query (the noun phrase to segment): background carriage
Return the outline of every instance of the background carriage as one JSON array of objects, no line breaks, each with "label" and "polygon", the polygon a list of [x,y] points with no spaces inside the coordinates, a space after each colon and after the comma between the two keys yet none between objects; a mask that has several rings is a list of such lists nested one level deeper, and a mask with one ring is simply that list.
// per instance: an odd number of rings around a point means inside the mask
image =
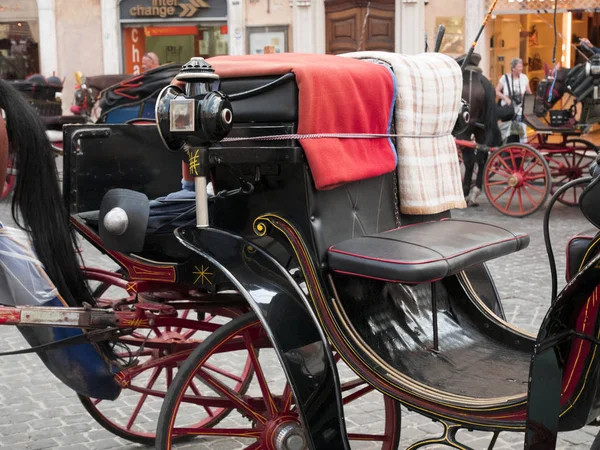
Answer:
[{"label": "background carriage", "polygon": [[[511,216],[522,217],[533,213],[545,204],[548,196],[564,185],[586,174],[589,167],[596,159],[598,152],[597,146],[583,137],[597,121],[598,117],[593,115],[595,104],[592,89],[593,81],[583,73],[583,64],[571,70],[570,85],[565,79],[552,83],[553,78],[542,80],[535,94],[525,96],[523,104],[523,120],[535,133],[529,137],[526,145],[511,143],[498,148],[489,148],[460,140],[459,146],[477,148],[481,151],[491,151],[484,170],[484,191],[489,201],[498,211]],[[578,204],[579,197],[585,186],[579,185],[563,193],[558,201],[564,204],[574,206]],[[569,108],[550,109],[568,93],[573,102]],[[555,78],[566,77],[566,69],[560,74],[556,74]]]}]

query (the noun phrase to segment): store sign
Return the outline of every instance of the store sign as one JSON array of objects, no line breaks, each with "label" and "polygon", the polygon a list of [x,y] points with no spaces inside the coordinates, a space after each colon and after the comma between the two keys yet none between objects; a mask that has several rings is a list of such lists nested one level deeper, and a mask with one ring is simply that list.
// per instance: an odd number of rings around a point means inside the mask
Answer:
[{"label": "store sign", "polygon": [[[509,14],[534,12],[541,10],[551,12],[554,10],[555,0],[498,0],[493,14]],[[584,9],[598,10],[600,6],[598,0],[557,0],[557,11],[564,12],[568,10],[586,10]],[[492,0],[486,0],[486,8],[490,7]]]},{"label": "store sign", "polygon": [[0,0],[0,20],[4,21],[11,20],[27,20],[36,19],[38,14],[38,9],[36,0]]},{"label": "store sign", "polygon": [[120,4],[120,18],[127,21],[155,19],[176,19],[183,20],[198,19],[210,17],[226,17],[227,13],[227,7],[226,0],[123,0]]},{"label": "store sign", "polygon": [[125,73],[137,75],[142,72],[141,66],[142,58],[145,53],[145,41],[144,28],[130,28],[128,27],[123,29],[124,37],[125,67]]}]

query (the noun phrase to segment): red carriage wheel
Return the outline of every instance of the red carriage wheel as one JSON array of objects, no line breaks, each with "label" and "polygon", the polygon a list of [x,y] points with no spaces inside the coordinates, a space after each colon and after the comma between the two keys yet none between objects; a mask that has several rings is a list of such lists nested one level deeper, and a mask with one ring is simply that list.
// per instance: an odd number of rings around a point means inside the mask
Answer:
[{"label": "red carriage wheel", "polygon": [[[552,188],[552,193],[562,186],[570,181],[589,175],[588,168],[591,163],[595,161],[598,153],[598,148],[592,143],[583,139],[571,139],[562,144],[568,150],[549,153],[546,157],[550,168],[553,179]],[[578,205],[580,195],[586,187],[583,183],[564,192],[557,200],[565,205],[574,206]]]},{"label": "red carriage wheel", "polygon": [[[163,450],[171,449],[172,442],[179,436],[192,435],[235,439],[235,446],[248,449],[261,449],[276,448],[274,440],[283,425],[296,430],[302,436],[302,430],[290,388],[283,378],[280,366],[260,322],[253,313],[249,313],[230,322],[213,333],[194,351],[181,367],[165,399],[159,418],[157,433],[156,448]],[[374,424],[379,429],[372,431],[364,426],[352,426],[351,419],[346,418],[351,446],[373,440],[381,450],[392,450],[398,447],[400,436],[400,403],[384,396],[385,420]],[[255,381],[245,396],[237,395],[230,390],[226,378],[211,368],[227,364],[234,367],[236,361],[245,361],[249,356],[253,363]],[[223,403],[235,407],[236,411],[217,427],[210,428],[191,425],[202,412],[201,407]],[[372,392],[373,388],[353,375],[352,380],[342,381],[342,394],[345,406]],[[198,383],[212,386],[211,398],[196,395],[194,387]],[[254,356],[260,347],[261,358]],[[275,376],[272,370],[276,370],[282,375]],[[264,373],[267,368],[271,370],[268,374]]]},{"label": "red carriage wheel", "polygon": [[[122,364],[129,364],[131,371],[127,368],[122,371],[126,374],[131,373],[128,385],[115,401],[99,400],[79,395],[80,400],[85,408],[100,425],[115,435],[136,443],[153,446],[155,441],[156,417],[165,396],[172,383],[178,369],[195,347],[201,343],[211,333],[202,329],[216,329],[242,313],[236,309],[226,308],[217,308],[210,312],[204,313],[189,309],[182,309],[177,313],[181,318],[198,320],[198,328],[168,327],[156,327],[152,329],[138,329],[130,335],[121,337],[114,345],[113,352]],[[120,273],[115,273],[113,279],[103,276],[101,271],[87,270],[86,274],[89,279],[100,283],[96,286],[90,283],[100,305],[109,306],[123,300],[132,303],[136,300],[127,293],[125,297],[120,297],[127,284]],[[251,363],[247,360],[236,374],[231,374],[232,390],[238,393],[244,393],[251,381],[253,375]],[[215,425],[231,413],[231,409],[217,406],[205,408],[205,416],[194,425],[200,427],[210,427]],[[207,389],[200,385],[196,387],[199,396]],[[152,293],[153,301],[160,300],[160,295]]]},{"label": "red carriage wheel", "polygon": [[551,179],[550,170],[546,161],[540,153],[529,145],[517,143],[503,145],[491,154],[485,167],[484,180],[484,190],[489,201],[496,209],[504,214],[516,217],[523,217],[531,214],[538,210],[545,202],[551,189]]},{"label": "red carriage wheel", "polygon": [[4,199],[11,193],[14,188],[16,184],[15,164],[13,152],[9,152],[6,177],[2,192],[0,195],[0,199]]}]

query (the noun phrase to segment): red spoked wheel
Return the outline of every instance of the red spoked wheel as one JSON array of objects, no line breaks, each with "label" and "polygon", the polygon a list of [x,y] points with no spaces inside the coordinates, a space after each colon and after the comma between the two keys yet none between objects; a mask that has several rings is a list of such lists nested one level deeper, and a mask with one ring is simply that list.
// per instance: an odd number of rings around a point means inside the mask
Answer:
[{"label": "red spoked wheel", "polygon": [[551,186],[551,175],[547,162],[539,152],[529,145],[517,143],[511,143],[501,147],[491,154],[486,164],[484,176],[484,190],[489,201],[497,210],[506,215],[517,217],[524,217],[537,211],[545,202],[550,192]]},{"label": "red spoked wheel", "polygon": [[13,151],[9,153],[6,176],[4,185],[2,191],[0,195],[0,199],[6,198],[13,190],[16,184],[16,173],[14,155]]},{"label": "red spoked wheel", "polygon": [[[113,352],[120,362],[125,365],[120,375],[127,377],[126,387],[115,401],[99,400],[79,395],[80,401],[93,418],[103,427],[114,434],[130,441],[146,445],[153,446],[155,441],[156,419],[164,398],[172,383],[178,369],[197,346],[213,332],[244,312],[234,308],[221,308],[215,307],[211,309],[186,308],[183,299],[176,300],[179,318],[197,321],[195,327],[186,322],[186,327],[172,326],[135,330],[131,335],[123,336],[114,344]],[[128,292],[124,296],[118,297],[118,291],[122,294],[128,283],[117,273],[112,280],[100,275],[103,271],[93,271],[85,273],[91,280],[103,280],[94,290],[99,305],[107,307],[115,306],[120,302],[126,306],[135,304],[136,298]],[[194,425],[198,427],[212,427],[222,420],[231,412],[231,408],[216,404],[214,407],[205,407],[205,416]],[[232,390],[242,395],[249,385],[253,375],[251,361],[244,361],[241,370],[232,377]],[[195,388],[199,396],[207,389],[199,384]],[[152,301],[160,300],[162,294],[152,293]],[[169,296],[166,304],[175,297]]]},{"label": "red spoked wheel", "polygon": [[[162,450],[171,449],[173,441],[181,436],[219,437],[228,439],[224,448],[253,450],[264,449],[304,448],[307,441],[299,419],[292,393],[260,322],[252,312],[230,322],[212,334],[195,350],[181,367],[164,401],[158,421],[156,448]],[[353,425],[351,417],[346,416],[352,448],[367,441],[376,442],[377,449],[392,450],[399,446],[401,413],[399,403],[384,397],[385,419],[369,426],[361,425],[359,416]],[[215,371],[213,367],[227,367],[230,371],[247,358],[252,361],[255,374],[254,381],[245,396],[237,394],[230,389],[230,374]],[[343,380],[342,393],[345,406],[353,405],[374,389],[354,375],[351,380]],[[212,407],[217,405],[228,406],[237,409],[217,427],[212,428],[195,426],[207,406]],[[194,387],[198,382],[211,387],[211,397],[197,395]],[[260,359],[256,353],[261,348]]]},{"label": "red spoked wheel", "polygon": [[[567,150],[559,152],[553,152],[546,155],[547,162],[550,168],[553,179],[552,188],[552,193],[562,186],[570,181],[589,175],[589,167],[596,159],[598,152],[598,148],[592,143],[583,139],[570,139],[563,144]],[[565,205],[574,206],[578,205],[580,195],[587,186],[584,184],[580,184],[564,192],[557,200]]]}]

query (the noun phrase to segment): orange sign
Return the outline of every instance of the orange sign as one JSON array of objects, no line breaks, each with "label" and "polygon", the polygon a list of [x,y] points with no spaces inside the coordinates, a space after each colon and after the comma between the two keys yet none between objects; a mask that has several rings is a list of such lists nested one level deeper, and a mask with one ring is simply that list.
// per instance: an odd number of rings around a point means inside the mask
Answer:
[{"label": "orange sign", "polygon": [[145,27],[144,30],[145,36],[151,37],[152,36],[168,36],[191,35],[198,35],[198,26],[177,26],[157,27],[151,26],[149,27]]},{"label": "orange sign", "polygon": [[145,53],[145,40],[144,28],[123,28],[124,36],[125,70],[127,74],[132,74],[137,75],[142,72],[141,67],[142,58]]}]

